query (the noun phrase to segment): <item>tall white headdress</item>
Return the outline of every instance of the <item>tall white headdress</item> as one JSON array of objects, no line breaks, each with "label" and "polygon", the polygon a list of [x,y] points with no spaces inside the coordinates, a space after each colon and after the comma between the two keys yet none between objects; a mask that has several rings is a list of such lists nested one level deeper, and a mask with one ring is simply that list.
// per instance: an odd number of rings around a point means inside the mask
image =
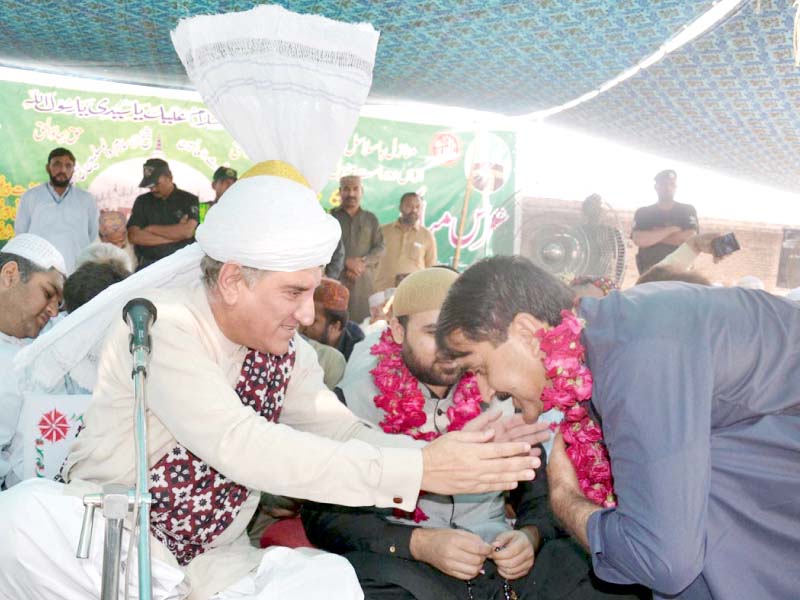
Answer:
[{"label": "tall white headdress", "polygon": [[210,211],[196,233],[197,243],[180,250],[111,287],[74,312],[15,356],[15,368],[27,370],[25,379],[47,389],[57,386],[67,371],[82,387],[93,388],[101,341],[112,320],[120,317],[122,305],[146,289],[182,285],[200,278],[199,263],[205,253],[218,260],[266,270],[293,271],[327,264],[341,236],[337,221],[323,212],[317,197],[354,128],[371,84],[378,33],[369,24],[346,24],[321,17],[295,14],[278,6],[260,6],[249,11],[183,19],[172,34],[174,46],[189,76],[211,111],[255,163]]}]

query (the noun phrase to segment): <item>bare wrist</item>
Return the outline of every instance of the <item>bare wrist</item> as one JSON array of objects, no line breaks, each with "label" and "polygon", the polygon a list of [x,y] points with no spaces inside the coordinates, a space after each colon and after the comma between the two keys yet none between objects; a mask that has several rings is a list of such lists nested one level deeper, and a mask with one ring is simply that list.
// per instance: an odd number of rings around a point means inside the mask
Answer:
[{"label": "bare wrist", "polygon": [[409,543],[409,552],[414,559],[421,562],[427,562],[424,550],[427,544],[428,531],[421,527],[417,527],[412,532]]},{"label": "bare wrist", "polygon": [[587,499],[580,490],[576,490],[570,486],[562,485],[557,485],[550,488],[550,499],[553,512],[556,517],[570,533],[585,549],[589,550],[588,531],[588,520],[593,513],[603,509]]},{"label": "bare wrist", "polygon": [[537,527],[535,526],[524,526],[519,529],[528,539],[535,553],[537,553],[541,546],[541,536]]}]

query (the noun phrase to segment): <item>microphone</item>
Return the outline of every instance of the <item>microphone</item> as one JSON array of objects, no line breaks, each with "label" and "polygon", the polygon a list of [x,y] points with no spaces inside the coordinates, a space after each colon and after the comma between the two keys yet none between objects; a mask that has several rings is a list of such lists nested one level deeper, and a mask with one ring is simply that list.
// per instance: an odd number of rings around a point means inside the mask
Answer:
[{"label": "microphone", "polygon": [[144,298],[136,298],[129,301],[124,307],[122,313],[123,319],[131,329],[130,346],[131,354],[136,350],[141,349],[148,353],[151,349],[150,329],[155,322],[157,317],[157,311],[153,303]]}]

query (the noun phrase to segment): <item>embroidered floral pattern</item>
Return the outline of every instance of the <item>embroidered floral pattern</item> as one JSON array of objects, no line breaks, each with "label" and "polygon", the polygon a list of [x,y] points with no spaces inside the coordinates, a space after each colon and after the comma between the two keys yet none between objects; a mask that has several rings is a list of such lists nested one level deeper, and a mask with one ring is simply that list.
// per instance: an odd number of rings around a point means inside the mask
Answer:
[{"label": "embroidered floral pattern", "polygon": [[[232,523],[250,494],[247,488],[234,482],[215,470],[199,457],[181,445],[177,445],[149,470],[150,490],[153,497],[150,517],[152,534],[168,547],[180,564],[185,566],[198,555]],[[293,340],[288,352],[281,356],[266,355],[251,349],[245,357],[236,390],[242,402],[269,421],[278,421],[295,360],[295,348]]]},{"label": "embroidered floral pattern", "polygon": [[57,410],[53,408],[51,411],[43,414],[38,424],[38,426],[42,439],[48,442],[55,443],[65,438],[69,432],[70,426],[66,416]]}]

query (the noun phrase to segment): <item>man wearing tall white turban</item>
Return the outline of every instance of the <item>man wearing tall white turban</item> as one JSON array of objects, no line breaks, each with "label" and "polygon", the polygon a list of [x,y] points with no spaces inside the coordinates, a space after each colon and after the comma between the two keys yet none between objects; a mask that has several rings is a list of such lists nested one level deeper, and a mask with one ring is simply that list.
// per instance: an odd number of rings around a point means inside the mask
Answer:
[{"label": "man wearing tall white turban", "polygon": [[[140,293],[156,305],[159,317],[152,330],[153,352],[148,372],[148,446],[151,484],[154,579],[157,595],[183,597],[190,586],[193,598],[207,598],[244,578],[253,583],[253,569],[292,565],[293,572],[272,576],[262,593],[275,593],[278,584],[299,593],[331,585],[330,597],[358,597],[360,589],[348,566],[332,555],[315,554],[308,565],[292,551],[272,548],[265,554],[247,546],[245,528],[259,502],[259,491],[349,505],[373,505],[413,510],[420,489],[450,493],[511,487],[510,482],[526,478],[539,459],[529,457],[499,458],[525,452],[526,443],[474,444],[484,434],[461,432],[424,447],[402,436],[388,436],[362,423],[326,388],[313,350],[297,333],[297,327],[313,322],[313,293],[339,238],[337,221],[325,214],[309,188],[280,177],[256,176],[235,183],[197,231],[202,277],[182,286]],[[134,481],[133,393],[130,380],[129,329],[116,318],[104,344],[91,404],[84,417],[84,426],[61,472],[72,494],[95,490],[99,483]],[[32,542],[0,549],[0,599],[7,589],[23,589],[25,597],[50,598],[20,565],[38,564],[36,557],[59,555],[47,530],[59,532],[55,539],[76,542],[82,504],[77,497],[66,497],[56,482],[32,481],[17,487],[15,496],[0,498],[0,520],[14,519],[17,532]],[[230,492],[226,487],[205,488],[199,472],[225,477],[244,499],[233,506],[221,501],[216,510],[233,515],[220,532],[209,533],[198,505]],[[87,598],[97,593],[99,571],[72,583],[76,592],[58,597]],[[83,562],[66,555],[46,567],[62,574],[86,572]],[[250,386],[268,400],[256,409],[246,389]],[[58,518],[37,513],[40,503],[58,507]],[[189,512],[200,516],[175,526],[172,520]],[[265,370],[245,368],[249,362],[265,361]],[[93,558],[99,561],[100,537],[94,541]],[[272,379],[259,388],[262,375]],[[314,570],[314,580],[302,569]]]},{"label": "man wearing tall white turban", "polygon": [[[56,332],[19,361],[40,382],[50,381],[67,367],[80,385],[95,388],[84,426],[61,472],[68,486],[44,481],[25,482],[0,499],[0,527],[13,541],[0,546],[0,598],[93,598],[100,592],[101,528],[97,526],[89,560],[74,559],[83,507],[78,496],[109,482],[133,483],[135,470],[128,328],[118,319],[120,305],[133,296],[146,296],[158,309],[148,373],[147,440],[154,598],[206,599],[288,597],[361,598],[353,570],[341,558],[311,550],[255,549],[249,545],[245,528],[259,502],[259,491],[349,505],[375,505],[413,511],[420,489],[446,494],[508,489],[531,477],[540,459],[529,454],[532,440],[483,443],[526,436],[525,428],[509,433],[496,421],[492,431],[454,432],[424,447],[404,436],[388,436],[359,421],[325,386],[313,349],[297,335],[297,327],[313,322],[313,293],[341,235],[337,222],[323,211],[313,190],[320,188],[351,130],[366,94],[378,34],[371,28],[294,15],[278,7],[258,7],[249,12],[184,20],[172,36],[177,50],[207,104],[253,159],[266,159],[264,147],[301,168],[279,161],[260,162],[233,185],[195,233],[198,241],[115,285],[63,321]],[[331,148],[277,143],[292,139],[292,132],[313,129],[314,112]],[[108,328],[95,376],[85,363]],[[263,123],[235,123],[242,106]]]}]

